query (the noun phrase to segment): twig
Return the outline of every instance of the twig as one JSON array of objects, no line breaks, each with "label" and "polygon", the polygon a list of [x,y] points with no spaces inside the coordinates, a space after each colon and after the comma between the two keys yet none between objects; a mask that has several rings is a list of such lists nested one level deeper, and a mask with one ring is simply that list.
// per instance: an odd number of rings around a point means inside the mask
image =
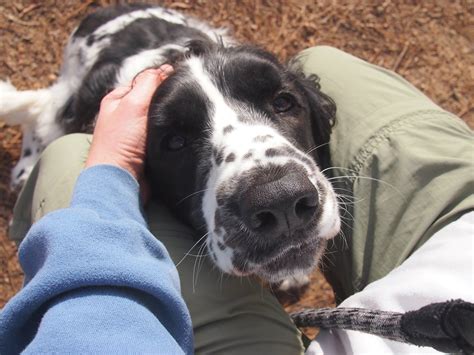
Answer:
[{"label": "twig", "polygon": [[188,4],[180,2],[174,2],[168,6],[169,8],[178,9],[189,9],[191,6]]},{"label": "twig", "polygon": [[41,4],[37,3],[38,4],[33,4],[25,8],[20,12],[19,17],[21,18],[28,13],[34,10],[39,7],[41,7]]},{"label": "twig", "polygon": [[409,47],[409,42],[405,42],[405,44],[401,52],[392,68],[393,71],[397,71],[407,52]]},{"label": "twig", "polygon": [[4,13],[3,12],[3,16],[7,18],[9,20],[15,23],[25,26],[30,27],[34,27],[39,26],[39,23],[37,22],[29,22],[21,20],[10,14]]}]

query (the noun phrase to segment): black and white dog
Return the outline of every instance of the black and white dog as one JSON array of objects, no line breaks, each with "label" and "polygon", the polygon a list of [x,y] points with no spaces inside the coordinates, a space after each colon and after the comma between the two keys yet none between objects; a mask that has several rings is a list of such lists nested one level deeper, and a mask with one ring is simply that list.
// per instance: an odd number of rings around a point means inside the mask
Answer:
[{"label": "black and white dog", "polygon": [[63,67],[58,82],[49,88],[33,91],[17,91],[9,82],[0,82],[0,117],[10,124],[21,124],[24,130],[22,157],[12,173],[12,184],[19,185],[26,179],[43,148],[58,136],[74,132],[91,132],[102,97],[115,87],[129,83],[139,71],[170,62],[176,70],[155,92],[149,111],[149,125],[147,169],[154,194],[168,205],[180,218],[194,227],[207,233],[206,241],[208,252],[215,264],[224,272],[240,275],[255,274],[268,281],[275,282],[308,274],[318,262],[328,240],[339,232],[340,220],[336,195],[321,170],[328,164],[328,142],[335,111],[333,102],[320,91],[316,81],[280,64],[272,54],[252,46],[236,45],[225,33],[187,16],[157,6],[132,5],[103,9],[87,17],[73,33],[66,47]]}]

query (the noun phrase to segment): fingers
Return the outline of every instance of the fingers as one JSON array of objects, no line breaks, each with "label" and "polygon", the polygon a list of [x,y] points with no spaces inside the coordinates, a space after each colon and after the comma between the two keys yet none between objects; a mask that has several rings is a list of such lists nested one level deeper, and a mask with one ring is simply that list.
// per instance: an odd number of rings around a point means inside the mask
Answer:
[{"label": "fingers", "polygon": [[101,111],[110,112],[114,111],[118,106],[121,100],[125,98],[133,104],[134,103],[138,106],[147,106],[149,103],[156,89],[173,71],[173,69],[171,65],[166,64],[156,69],[147,69],[138,74],[135,78],[131,86],[121,86],[116,88],[104,97],[101,103]]},{"label": "fingers", "polygon": [[131,91],[127,95],[127,100],[130,99],[130,101],[144,104],[148,105],[157,87],[172,73],[173,69],[170,65],[164,65],[157,69],[148,69],[138,74],[134,80]]}]

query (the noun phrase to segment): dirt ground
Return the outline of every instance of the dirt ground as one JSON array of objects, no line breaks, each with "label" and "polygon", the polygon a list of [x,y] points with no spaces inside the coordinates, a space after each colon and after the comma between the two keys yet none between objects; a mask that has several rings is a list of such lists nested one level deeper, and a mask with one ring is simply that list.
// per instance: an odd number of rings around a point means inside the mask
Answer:
[{"label": "dirt ground", "polygon": [[[194,15],[215,25],[228,27],[239,41],[258,44],[275,53],[283,60],[287,60],[304,48],[322,44],[334,46],[374,63],[402,74],[441,106],[458,115],[474,128],[474,0],[458,1],[401,1],[379,0],[375,1],[251,0],[216,1],[192,0],[176,2],[167,0],[154,2]],[[57,77],[61,62],[62,49],[70,32],[86,14],[102,6],[118,2],[105,0],[65,1],[43,0],[0,0],[0,79],[9,79],[20,89],[36,89],[52,84]],[[0,308],[21,288],[22,274],[17,262],[16,247],[7,238],[8,223],[16,196],[9,188],[9,174],[20,154],[21,134],[17,127],[10,127],[2,123],[0,116]],[[334,304],[331,288],[319,273],[315,273],[310,288],[299,302],[287,309],[295,309],[303,306],[318,307]]]}]

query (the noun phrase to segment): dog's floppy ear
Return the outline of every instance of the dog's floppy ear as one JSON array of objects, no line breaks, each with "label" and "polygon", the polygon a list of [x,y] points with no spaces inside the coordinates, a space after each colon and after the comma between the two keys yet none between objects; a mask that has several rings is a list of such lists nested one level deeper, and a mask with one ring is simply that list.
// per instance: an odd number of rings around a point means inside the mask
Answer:
[{"label": "dog's floppy ear", "polygon": [[329,143],[331,131],[335,122],[336,110],[336,106],[333,100],[327,95],[322,92],[319,83],[319,77],[314,74],[307,76],[305,76],[301,70],[297,69],[292,71],[296,78],[295,83],[303,92],[307,99],[310,109],[312,133],[317,149],[315,149],[316,156],[321,169],[329,167],[330,162]]}]

